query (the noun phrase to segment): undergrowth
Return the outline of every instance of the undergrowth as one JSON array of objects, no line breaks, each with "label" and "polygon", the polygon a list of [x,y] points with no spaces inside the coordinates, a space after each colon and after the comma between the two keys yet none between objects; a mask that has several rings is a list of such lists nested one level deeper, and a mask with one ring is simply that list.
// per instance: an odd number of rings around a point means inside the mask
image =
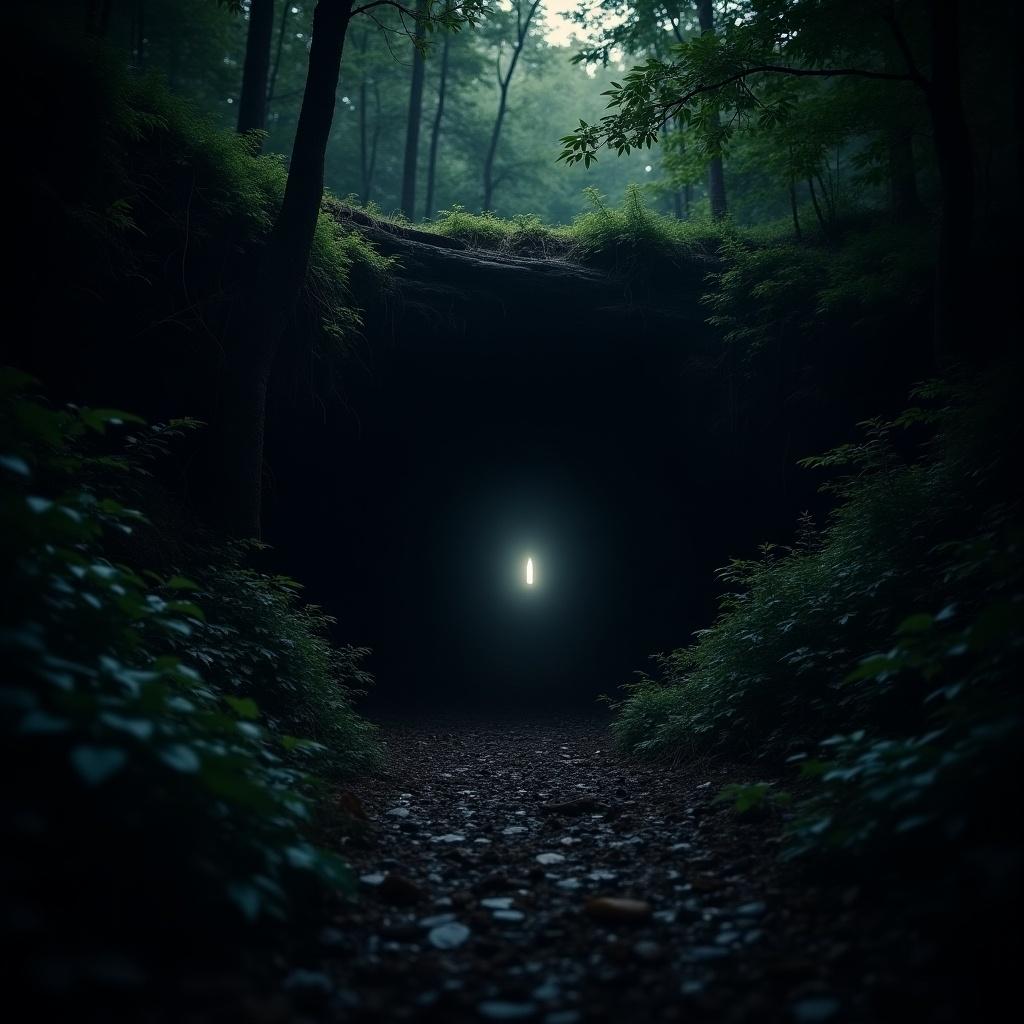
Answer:
[{"label": "undergrowth", "polygon": [[34,385],[21,374],[4,371],[0,407],[0,560],[2,564],[3,750],[5,778],[18,779],[5,816],[0,868],[11,900],[2,930],[29,972],[69,968],[81,984],[102,983],[105,958],[114,949],[142,971],[161,948],[182,957],[247,924],[319,915],[324,892],[351,883],[345,864],[315,843],[325,820],[324,776],[340,777],[376,765],[381,751],[372,730],[351,708],[352,693],[370,682],[359,663],[363,650],[330,646],[322,613],[303,606],[293,583],[256,574],[242,564],[240,551],[203,541],[192,547],[196,561],[156,570],[122,557],[133,541],[153,529],[145,508],[126,505],[123,497],[145,473],[144,455],[165,444],[160,431],[112,410],[81,408],[54,410],[32,396]]},{"label": "undergrowth", "polygon": [[[698,634],[694,645],[657,657],[657,673],[630,684],[613,728],[620,744],[639,756],[717,751],[761,760],[770,774],[787,761],[817,788],[789,814],[789,850],[794,853],[827,847],[888,849],[984,833],[1003,814],[998,801],[1016,762],[1023,719],[1018,687],[1024,649],[1024,549],[1019,490],[1006,455],[1015,448],[1011,367],[976,386],[928,384],[915,392],[921,403],[894,420],[866,422],[864,439],[805,462],[807,468],[848,471],[828,485],[839,501],[823,530],[805,518],[793,546],[765,545],[756,559],[734,560],[719,573],[727,588],[716,623]],[[905,456],[909,436],[933,433],[917,457]],[[785,791],[782,785],[760,791],[758,802]]]},{"label": "undergrowth", "polygon": [[[255,138],[225,130],[169,89],[158,76],[136,74],[98,41],[60,34],[52,38],[29,18],[24,45],[31,48],[34,33],[42,33],[38,48],[47,50],[65,68],[61,81],[76,81],[75,95],[59,94],[41,71],[23,86],[33,94],[33,121],[19,126],[34,154],[33,175],[24,185],[31,218],[14,213],[14,231],[42,260],[25,282],[26,294],[52,280],[71,281],[67,300],[48,333],[56,339],[72,327],[86,342],[91,358],[80,367],[85,373],[124,372],[133,364],[150,365],[157,349],[168,366],[182,368],[181,389],[189,388],[189,409],[204,410],[200,382],[212,380],[220,370],[228,321],[268,237],[283,196],[288,169],[280,155],[260,155]],[[360,334],[363,305],[387,284],[391,265],[357,231],[347,230],[324,212],[317,225],[301,300],[292,321],[279,374],[300,375],[308,389],[330,377]],[[48,340],[11,357],[43,373]],[[31,246],[31,240],[61,238],[61,246]]]}]

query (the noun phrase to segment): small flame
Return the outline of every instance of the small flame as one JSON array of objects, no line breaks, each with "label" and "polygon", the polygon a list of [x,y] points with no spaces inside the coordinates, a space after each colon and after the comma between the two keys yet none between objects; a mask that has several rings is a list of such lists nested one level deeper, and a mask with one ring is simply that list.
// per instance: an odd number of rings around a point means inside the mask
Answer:
[{"label": "small flame", "polygon": [[526,565],[526,585],[533,585],[534,581],[534,571],[532,558],[528,558]]}]

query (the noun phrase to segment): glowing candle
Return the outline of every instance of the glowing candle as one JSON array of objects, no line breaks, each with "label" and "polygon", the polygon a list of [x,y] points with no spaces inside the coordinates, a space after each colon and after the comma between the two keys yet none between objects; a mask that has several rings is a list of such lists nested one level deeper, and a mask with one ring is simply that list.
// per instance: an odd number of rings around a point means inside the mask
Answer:
[{"label": "glowing candle", "polygon": [[526,585],[533,585],[534,581],[534,572],[532,558],[528,558],[526,565]]}]

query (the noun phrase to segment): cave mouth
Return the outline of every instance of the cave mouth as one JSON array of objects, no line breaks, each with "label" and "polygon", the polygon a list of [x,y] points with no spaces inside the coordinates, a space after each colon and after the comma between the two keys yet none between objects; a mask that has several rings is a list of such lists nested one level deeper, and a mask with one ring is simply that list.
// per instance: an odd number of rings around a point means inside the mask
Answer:
[{"label": "cave mouth", "polygon": [[714,564],[695,564],[690,538],[700,535],[706,513],[700,469],[689,464],[701,448],[681,444],[687,407],[671,398],[679,378],[679,349],[624,337],[585,358],[551,334],[546,351],[493,351],[482,338],[478,353],[396,350],[345,396],[353,414],[334,414],[317,428],[333,435],[315,448],[302,443],[295,420],[281,423],[270,459],[275,485],[269,496],[268,539],[288,551],[287,573],[305,582],[310,598],[338,620],[338,639],[372,648],[368,664],[377,679],[366,702],[369,713],[413,706],[490,709],[510,703],[523,708],[592,708],[599,695],[614,693],[656,651],[670,649],[700,623],[709,593],[692,588],[692,581],[710,579]]}]

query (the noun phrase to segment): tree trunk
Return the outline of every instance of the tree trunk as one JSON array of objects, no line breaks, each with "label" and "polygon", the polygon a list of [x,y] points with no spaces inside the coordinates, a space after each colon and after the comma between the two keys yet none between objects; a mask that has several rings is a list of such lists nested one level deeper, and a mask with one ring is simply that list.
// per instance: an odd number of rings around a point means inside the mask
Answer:
[{"label": "tree trunk", "polygon": [[[361,70],[359,90],[359,128],[360,150],[360,200],[364,206],[369,200],[370,177],[368,165],[368,152],[367,139],[368,129],[367,106],[367,85],[365,63]],[[364,28],[359,40],[359,51],[360,57],[364,57],[367,49],[369,30]]]},{"label": "tree trunk", "polygon": [[[708,166],[708,193],[712,220],[722,220],[727,214],[727,205],[722,157],[720,154],[712,157]],[[701,35],[714,34],[715,30],[712,0],[697,0],[698,18]],[[721,124],[717,110],[713,115],[711,121],[715,129]]]},{"label": "tree trunk", "polygon": [[429,219],[433,212],[434,206],[436,171],[438,148],[445,103],[451,33],[446,31],[443,46],[437,105],[433,122],[429,154],[426,199],[424,213],[425,218]]},{"label": "tree trunk", "polygon": [[517,17],[517,39],[507,72],[502,76],[500,65],[500,51],[499,53],[497,74],[500,94],[499,105],[484,164],[483,185],[483,211],[490,210],[492,202],[495,182],[494,177],[494,164],[503,122],[507,108],[507,99],[510,83],[520,56],[525,44],[531,22],[540,4],[540,0],[533,0],[525,19],[522,18],[522,4],[526,0],[518,0],[515,8]]},{"label": "tree trunk", "polygon": [[409,222],[415,219],[415,197],[417,178],[418,148],[422,115],[422,104],[425,62],[422,46],[426,32],[426,24],[427,0],[417,0],[416,12],[415,45],[409,101],[401,196],[401,208]]},{"label": "tree trunk", "polygon": [[238,536],[259,536],[263,448],[267,386],[282,335],[300,298],[322,199],[325,154],[333,120],[342,53],[354,0],[318,0],[314,11],[308,72],[282,205],[254,275],[233,313],[220,424],[218,480],[221,490],[221,512],[225,529]]},{"label": "tree trunk", "polygon": [[266,107],[265,118],[268,123],[270,113],[276,90],[276,85],[280,69],[283,53],[283,47],[288,19],[291,8],[291,0],[285,0],[282,11],[274,60],[270,74],[266,97]]},{"label": "tree trunk", "polygon": [[237,128],[239,133],[265,129],[266,123],[267,98],[274,15],[274,0],[251,0],[246,48],[239,105]]},{"label": "tree trunk", "polygon": [[938,362],[947,362],[955,352],[966,350],[966,296],[972,293],[969,276],[974,207],[974,173],[972,148],[961,95],[958,13],[956,3],[928,0],[932,74],[930,85],[926,92],[932,123],[941,188],[942,212],[935,290],[935,354]]},{"label": "tree trunk", "polygon": [[798,241],[802,240],[802,232],[799,217],[795,180],[791,177],[789,183],[789,198],[792,218],[795,236]]},{"label": "tree trunk", "polygon": [[500,86],[500,96],[498,109],[485,159],[483,177],[483,195],[482,210],[487,211],[491,209],[494,187],[494,164],[504,117],[507,106],[508,80],[506,79]]},{"label": "tree trunk", "polygon": [[89,0],[87,11],[87,20],[86,27],[88,32],[102,38],[106,36],[109,26],[112,4],[112,0]]},{"label": "tree trunk", "polygon": [[916,219],[922,213],[922,205],[917,186],[915,164],[912,143],[912,133],[909,127],[898,126],[887,129],[886,140],[888,160],[889,200],[890,212],[895,222],[904,223]]},{"label": "tree trunk", "polygon": [[134,54],[136,67],[140,69],[144,68],[146,56],[145,51],[145,9],[144,0],[136,0],[133,10],[131,29],[132,47]]},{"label": "tree trunk", "polygon": [[829,238],[829,228],[823,213],[815,190],[813,177],[808,176],[807,182],[813,207],[822,232],[823,237]]}]

